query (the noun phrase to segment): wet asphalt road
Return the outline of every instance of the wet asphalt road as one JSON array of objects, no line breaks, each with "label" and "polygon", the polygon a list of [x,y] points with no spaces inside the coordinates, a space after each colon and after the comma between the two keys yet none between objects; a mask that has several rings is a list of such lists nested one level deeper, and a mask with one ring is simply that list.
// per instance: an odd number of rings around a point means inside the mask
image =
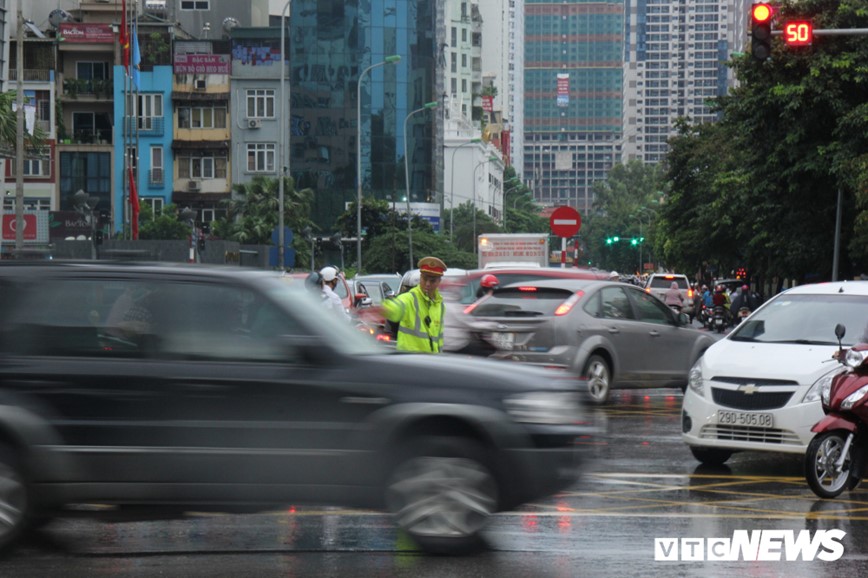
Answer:
[{"label": "wet asphalt road", "polygon": [[[431,576],[443,577],[580,576],[868,576],[868,490],[857,490],[832,501],[817,500],[802,479],[800,457],[737,453],[724,468],[700,468],[679,438],[681,392],[674,390],[639,390],[615,393],[612,405],[590,411],[604,435],[581,441],[589,461],[585,478],[563,494],[496,517],[488,531],[488,550],[461,558],[425,556],[393,526],[387,516],[373,512],[299,507],[292,510],[253,515],[206,515],[182,521],[155,521],[115,524],[83,517],[56,521],[0,562],[0,577],[159,576],[219,577],[226,576]],[[814,537],[818,530],[841,530],[847,534],[837,541],[843,551],[838,561],[655,561],[655,538],[731,538],[737,530],[809,530]]]}]

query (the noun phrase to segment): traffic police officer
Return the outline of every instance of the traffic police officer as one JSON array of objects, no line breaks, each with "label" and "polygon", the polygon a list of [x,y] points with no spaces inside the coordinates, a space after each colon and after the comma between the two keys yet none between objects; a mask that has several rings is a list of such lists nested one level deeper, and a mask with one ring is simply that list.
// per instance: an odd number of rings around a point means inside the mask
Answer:
[{"label": "traffic police officer", "polygon": [[396,348],[400,351],[424,353],[440,353],[443,345],[443,331],[444,303],[438,288],[446,267],[442,260],[429,256],[421,259],[418,263],[420,274],[419,285],[392,299],[385,300],[383,304],[384,315],[390,321],[399,323]]}]

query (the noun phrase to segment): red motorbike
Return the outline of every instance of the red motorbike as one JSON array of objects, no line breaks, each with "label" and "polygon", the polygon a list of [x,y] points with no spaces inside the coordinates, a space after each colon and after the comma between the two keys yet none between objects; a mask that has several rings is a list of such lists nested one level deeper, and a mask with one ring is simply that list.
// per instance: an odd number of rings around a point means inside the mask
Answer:
[{"label": "red motorbike", "polygon": [[840,344],[845,332],[844,325],[838,324],[834,330],[840,345],[835,358],[848,369],[827,379],[821,388],[821,398],[823,410],[827,415],[811,428],[816,435],[809,444],[805,458],[805,473],[808,484],[816,495],[822,498],[834,498],[847,489],[855,489],[862,479],[866,452],[868,448],[868,343],[860,343],[845,351]]}]

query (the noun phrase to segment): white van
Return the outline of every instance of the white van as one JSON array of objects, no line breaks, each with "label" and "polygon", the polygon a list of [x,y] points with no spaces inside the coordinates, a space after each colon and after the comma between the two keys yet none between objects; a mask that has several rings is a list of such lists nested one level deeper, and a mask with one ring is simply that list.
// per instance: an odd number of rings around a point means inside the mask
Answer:
[{"label": "white van", "polygon": [[723,464],[734,452],[746,450],[804,453],[813,435],[811,429],[824,415],[820,402],[820,390],[823,383],[843,369],[831,357],[838,347],[834,329],[839,322],[848,329],[842,343],[845,348],[867,339],[868,315],[868,281],[851,281],[803,285],[779,294],[759,308],[727,336],[711,346],[691,370],[682,408],[682,437],[700,463]]}]

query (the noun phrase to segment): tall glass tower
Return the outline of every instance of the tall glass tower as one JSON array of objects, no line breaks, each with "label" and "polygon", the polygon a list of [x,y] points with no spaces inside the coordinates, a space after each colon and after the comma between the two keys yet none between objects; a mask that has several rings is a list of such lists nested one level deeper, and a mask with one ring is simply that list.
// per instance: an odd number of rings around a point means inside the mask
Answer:
[{"label": "tall glass tower", "polygon": [[[404,125],[409,113],[438,98],[435,83],[436,54],[435,47],[436,0],[298,0],[293,2],[290,23],[291,98],[290,161],[291,172],[299,188],[309,187],[315,191],[314,221],[326,232],[335,230],[335,220],[357,196],[357,139],[361,139],[361,173],[363,196],[368,197],[402,199],[406,193],[404,161]],[[424,201],[435,195],[435,125],[435,111],[412,115],[407,124],[410,139],[407,143],[411,202]],[[357,91],[360,73],[392,55],[401,55],[399,63],[373,67],[361,80],[360,102]],[[361,123],[357,123],[357,108],[361,106]]]},{"label": "tall glass tower", "polygon": [[525,0],[525,25],[524,176],[533,190],[536,200],[545,205],[568,205],[586,213],[593,204],[591,188],[593,181],[604,179],[609,169],[619,160],[622,135],[622,115],[624,32],[624,2],[605,2],[589,0]]}]

